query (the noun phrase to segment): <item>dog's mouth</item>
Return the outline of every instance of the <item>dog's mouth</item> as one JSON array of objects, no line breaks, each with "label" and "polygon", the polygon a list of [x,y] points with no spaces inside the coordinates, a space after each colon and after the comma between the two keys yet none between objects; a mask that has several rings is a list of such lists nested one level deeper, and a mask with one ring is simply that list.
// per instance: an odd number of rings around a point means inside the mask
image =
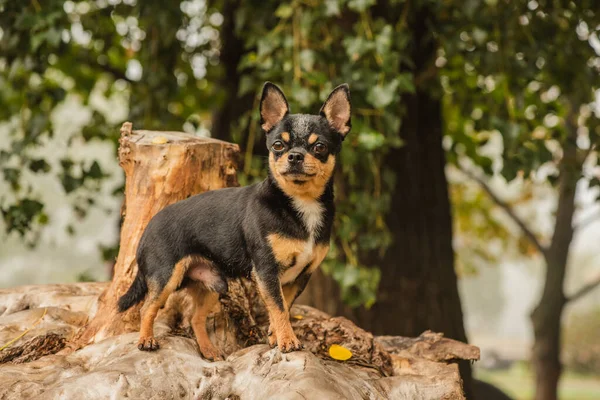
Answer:
[{"label": "dog's mouth", "polygon": [[307,180],[317,175],[315,174],[317,173],[309,173],[304,171],[290,170],[286,170],[288,171],[284,171],[281,175],[289,179],[296,180]]}]

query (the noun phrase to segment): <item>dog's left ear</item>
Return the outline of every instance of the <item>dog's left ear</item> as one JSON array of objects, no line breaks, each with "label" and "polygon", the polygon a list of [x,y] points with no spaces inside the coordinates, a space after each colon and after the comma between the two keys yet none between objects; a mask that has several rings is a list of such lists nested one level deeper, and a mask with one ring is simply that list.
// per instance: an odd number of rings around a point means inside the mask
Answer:
[{"label": "dog's left ear", "polygon": [[332,128],[334,129],[344,138],[351,128],[351,112],[350,93],[348,84],[344,83],[334,89],[325,102],[320,110],[320,114],[326,118]]}]

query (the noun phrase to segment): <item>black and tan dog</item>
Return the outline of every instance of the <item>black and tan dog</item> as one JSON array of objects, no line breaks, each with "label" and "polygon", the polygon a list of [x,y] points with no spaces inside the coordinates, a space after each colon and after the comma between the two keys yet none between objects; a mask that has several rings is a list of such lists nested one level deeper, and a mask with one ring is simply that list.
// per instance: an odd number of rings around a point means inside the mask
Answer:
[{"label": "black and tan dog", "polygon": [[253,277],[268,310],[270,320],[269,343],[273,347],[277,344],[283,353],[303,348],[292,329],[289,318],[289,309],[296,298],[304,289],[311,275],[324,259],[328,250],[334,211],[332,174],[344,137],[350,130],[351,107],[348,86],[344,84],[333,90],[317,115],[290,114],[287,101],[281,90],[272,83],[265,83],[260,104],[261,124],[266,134],[269,151],[269,175],[264,181],[247,187],[222,189],[203,193],[166,207],[150,221],[141,239],[137,253],[138,273],[127,293],[119,301],[119,309],[124,311],[147,296],[143,307],[139,344],[139,350],[156,350],[159,346],[153,335],[153,326],[156,315],[171,293],[182,288],[188,290],[195,303],[192,325],[203,357],[212,360],[220,357],[208,337],[206,329],[206,316],[218,300],[218,294],[228,291],[227,278],[244,276]]}]

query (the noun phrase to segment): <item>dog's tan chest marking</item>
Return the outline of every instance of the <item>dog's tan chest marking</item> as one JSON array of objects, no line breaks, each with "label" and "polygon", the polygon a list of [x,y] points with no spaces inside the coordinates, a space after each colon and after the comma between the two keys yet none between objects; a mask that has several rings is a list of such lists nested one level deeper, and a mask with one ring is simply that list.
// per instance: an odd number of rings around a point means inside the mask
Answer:
[{"label": "dog's tan chest marking", "polygon": [[299,254],[303,252],[307,244],[306,241],[297,239],[287,238],[278,234],[270,234],[268,237],[274,256],[278,263],[286,270],[293,267],[297,263]]},{"label": "dog's tan chest marking", "polygon": [[324,210],[322,204],[317,201],[304,200],[300,199],[293,199],[293,206],[297,211],[306,229],[309,233],[309,238],[306,240],[287,238],[278,234],[271,234],[268,238],[272,248],[275,258],[282,267],[280,270],[280,276],[281,284],[293,282],[302,272],[307,267],[311,270],[317,267],[322,261],[327,250],[323,251],[324,246],[315,244],[316,237],[321,227]]},{"label": "dog's tan chest marking", "polygon": [[315,253],[315,244],[311,241],[301,240],[297,239],[287,238],[278,234],[272,234],[268,236],[274,256],[280,266],[280,279],[282,284],[293,282],[297,277],[306,267],[312,263]]}]

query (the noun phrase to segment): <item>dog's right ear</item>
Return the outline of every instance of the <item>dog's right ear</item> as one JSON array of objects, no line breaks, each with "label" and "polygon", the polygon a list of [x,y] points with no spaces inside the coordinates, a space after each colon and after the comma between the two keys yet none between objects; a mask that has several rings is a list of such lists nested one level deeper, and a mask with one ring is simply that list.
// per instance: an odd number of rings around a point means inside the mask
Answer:
[{"label": "dog's right ear", "polygon": [[263,88],[260,104],[261,126],[263,130],[267,133],[289,113],[289,105],[282,91],[277,86],[270,82],[266,82]]}]

